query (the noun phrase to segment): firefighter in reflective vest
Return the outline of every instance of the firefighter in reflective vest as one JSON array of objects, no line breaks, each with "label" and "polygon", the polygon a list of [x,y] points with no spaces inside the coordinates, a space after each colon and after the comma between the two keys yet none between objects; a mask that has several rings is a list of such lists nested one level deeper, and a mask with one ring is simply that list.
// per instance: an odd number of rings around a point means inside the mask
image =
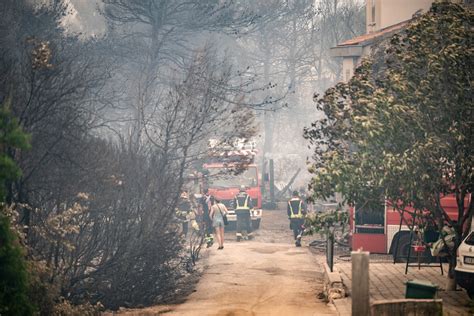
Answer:
[{"label": "firefighter in reflective vest", "polygon": [[291,198],[288,202],[287,213],[290,220],[290,227],[293,231],[295,243],[296,247],[301,247],[301,239],[304,227],[304,218],[306,214],[306,211],[304,203],[300,198],[298,192],[294,191]]},{"label": "firefighter in reflective vest", "polygon": [[246,188],[242,185],[239,192],[234,199],[235,211],[237,218],[236,229],[236,233],[237,241],[240,241],[242,238],[247,239],[252,238],[252,229],[251,222],[250,211],[253,207],[251,198],[246,192]]},{"label": "firefighter in reflective vest", "polygon": [[182,224],[182,233],[186,238],[188,231],[188,225],[190,218],[190,214],[192,211],[192,205],[188,195],[187,191],[184,190],[181,194],[178,203],[177,207],[176,214],[178,218]]}]

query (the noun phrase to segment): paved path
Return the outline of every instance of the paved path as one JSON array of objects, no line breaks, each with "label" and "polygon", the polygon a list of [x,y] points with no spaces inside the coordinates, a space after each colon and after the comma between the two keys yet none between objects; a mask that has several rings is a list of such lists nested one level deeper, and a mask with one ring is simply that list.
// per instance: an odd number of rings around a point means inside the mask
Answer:
[{"label": "paved path", "polygon": [[[373,262],[369,263],[370,283],[371,300],[398,299],[405,298],[405,282],[409,280],[417,279],[429,281],[439,286],[438,297],[443,299],[443,307],[444,315],[472,315],[469,311],[470,300],[464,291],[445,291],[446,276],[441,276],[439,265],[436,267],[423,267],[419,270],[415,267],[410,267],[407,274],[405,276],[405,263],[400,263],[394,264],[391,262]],[[335,266],[340,273],[344,283],[348,289],[349,293],[351,292],[351,262],[338,262]],[[340,315],[350,315],[350,298],[340,300],[336,300],[335,305]],[[444,268],[445,274],[448,268],[445,263]]]}]

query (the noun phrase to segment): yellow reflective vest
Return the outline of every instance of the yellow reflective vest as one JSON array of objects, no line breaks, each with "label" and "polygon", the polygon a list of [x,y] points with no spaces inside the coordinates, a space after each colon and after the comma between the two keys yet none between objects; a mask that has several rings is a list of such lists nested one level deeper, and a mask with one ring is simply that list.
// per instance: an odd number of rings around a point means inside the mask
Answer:
[{"label": "yellow reflective vest", "polygon": [[[293,198],[289,201],[288,202],[288,207],[290,211],[289,214],[290,219],[297,218],[303,218],[303,206],[302,208],[303,201],[298,198]],[[296,203],[297,206],[296,213],[294,207]]]},{"label": "yellow reflective vest", "polygon": [[235,198],[235,209],[238,210],[250,210],[249,203],[250,196],[247,194],[241,194],[239,193]]}]

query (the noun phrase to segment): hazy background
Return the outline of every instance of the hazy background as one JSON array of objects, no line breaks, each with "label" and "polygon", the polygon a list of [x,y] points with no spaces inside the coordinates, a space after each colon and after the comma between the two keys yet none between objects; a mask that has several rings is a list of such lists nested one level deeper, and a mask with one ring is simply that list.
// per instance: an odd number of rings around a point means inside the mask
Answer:
[{"label": "hazy background", "polygon": [[[246,97],[250,103],[259,103],[263,100],[280,100],[276,102],[255,108],[259,129],[256,138],[260,153],[275,160],[276,179],[281,185],[289,180],[298,168],[302,169],[293,187],[305,186],[310,176],[306,169],[306,160],[312,154],[302,136],[303,128],[320,117],[313,104],[313,94],[322,92],[340,79],[341,73],[341,64],[338,59],[330,57],[329,48],[345,40],[365,33],[365,12],[363,1],[349,0],[325,0],[303,1],[237,1],[241,5],[250,8],[251,12],[259,16],[254,25],[233,34],[223,34],[217,30],[203,32],[188,41],[192,41],[191,47],[197,48],[206,43],[210,43],[228,58],[236,71],[246,72],[250,76],[255,76],[254,87],[265,87],[272,85],[271,89],[249,93]],[[100,11],[103,6],[101,1],[87,0],[70,0],[69,15],[63,19],[68,32],[82,33],[81,37],[99,37],[108,35],[107,25]]]}]

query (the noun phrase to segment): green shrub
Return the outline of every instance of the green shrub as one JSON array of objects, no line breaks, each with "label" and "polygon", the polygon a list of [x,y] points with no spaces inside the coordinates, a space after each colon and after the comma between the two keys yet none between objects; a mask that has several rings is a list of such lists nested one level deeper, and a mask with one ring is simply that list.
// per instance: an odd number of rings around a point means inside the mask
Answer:
[{"label": "green shrub", "polygon": [[10,228],[9,219],[4,215],[0,213],[0,315],[12,315],[16,316],[25,315],[32,315],[35,309],[31,304],[28,297],[28,278],[27,269],[24,258],[22,249],[18,242],[14,233]]}]

